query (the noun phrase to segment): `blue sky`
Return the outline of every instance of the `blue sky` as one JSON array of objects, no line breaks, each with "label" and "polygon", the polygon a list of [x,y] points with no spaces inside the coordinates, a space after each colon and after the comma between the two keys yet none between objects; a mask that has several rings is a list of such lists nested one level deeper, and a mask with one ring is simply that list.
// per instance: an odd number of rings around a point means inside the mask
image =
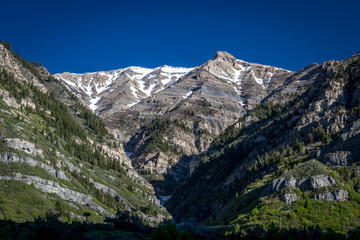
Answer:
[{"label": "blue sky", "polygon": [[133,0],[113,1],[101,0],[73,1],[22,1],[1,1],[0,27],[0,39],[9,41],[15,51],[28,60],[41,62],[52,73],[68,71],[78,73],[117,69],[130,66],[154,67],[164,65],[191,67],[199,65],[212,58],[218,50],[228,51],[236,57],[247,61],[276,66],[291,70],[298,70],[313,62],[319,63],[330,59],[343,60],[360,50],[360,19],[359,15],[360,1],[315,1],[276,1],[206,0],[158,1],[154,0],[142,1]]}]

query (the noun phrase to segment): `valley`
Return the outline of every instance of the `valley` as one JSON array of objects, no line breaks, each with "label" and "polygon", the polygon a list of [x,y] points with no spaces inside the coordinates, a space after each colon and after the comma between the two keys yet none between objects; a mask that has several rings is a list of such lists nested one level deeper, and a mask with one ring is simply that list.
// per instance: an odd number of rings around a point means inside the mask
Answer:
[{"label": "valley", "polygon": [[[0,47],[0,204],[0,219],[24,223],[55,214],[64,228],[73,228],[66,223],[85,221],[84,213],[89,213],[91,223],[100,224],[111,221],[115,228],[108,227],[108,232],[120,230],[129,233],[128,239],[143,239],[151,231],[143,229],[160,227],[158,231],[174,231],[185,239],[188,233],[195,239],[219,239],[267,237],[325,236],[334,232],[345,239],[357,235],[360,224],[360,152],[358,148],[360,132],[360,53],[355,54],[344,61],[327,61],[320,64],[311,64],[296,72],[271,66],[245,62],[224,51],[217,51],[214,57],[201,65],[188,68],[163,65],[155,68],[129,67],[116,70],[78,74],[65,72],[51,75],[42,64],[28,62],[13,52],[8,42],[1,42]],[[172,225],[160,225],[167,221],[174,221],[181,231],[177,232]],[[142,231],[142,236],[131,235]]]}]

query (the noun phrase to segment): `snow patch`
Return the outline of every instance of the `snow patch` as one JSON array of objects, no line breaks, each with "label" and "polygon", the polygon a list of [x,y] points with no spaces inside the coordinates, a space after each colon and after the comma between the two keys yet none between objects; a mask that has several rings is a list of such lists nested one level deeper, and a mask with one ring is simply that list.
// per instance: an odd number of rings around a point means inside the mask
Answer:
[{"label": "snow patch", "polygon": [[269,78],[267,83],[269,84],[272,79],[272,78],[274,74],[274,73],[269,72],[270,77]]},{"label": "snow patch", "polygon": [[133,96],[137,99],[138,99],[137,91],[138,91],[134,86],[130,86],[130,90],[131,90]]},{"label": "snow patch", "polygon": [[258,84],[262,85],[263,88],[265,88],[264,84],[263,83],[263,79],[256,77],[254,72],[252,70],[251,73],[254,79]]},{"label": "snow patch", "polygon": [[191,92],[186,93],[185,97],[184,95],[183,98],[185,99],[189,98],[193,92],[194,91],[189,91]]},{"label": "snow patch", "polygon": [[96,105],[101,98],[102,97],[98,97],[90,99],[90,103],[89,108],[94,112],[97,108],[98,106]]},{"label": "snow patch", "polygon": [[136,101],[132,103],[127,105],[129,108],[135,105],[141,101]]}]

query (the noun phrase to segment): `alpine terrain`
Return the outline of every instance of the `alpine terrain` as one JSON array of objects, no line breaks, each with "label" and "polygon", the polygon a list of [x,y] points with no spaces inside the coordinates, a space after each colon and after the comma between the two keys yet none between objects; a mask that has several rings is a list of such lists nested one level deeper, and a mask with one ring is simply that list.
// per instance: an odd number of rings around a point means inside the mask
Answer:
[{"label": "alpine terrain", "polygon": [[[202,65],[189,68],[164,65],[156,68],[129,67],[116,70],[77,74],[68,72],[51,75],[41,64],[28,62],[12,51],[9,42],[0,43],[0,219],[7,220],[8,233],[19,232],[11,221],[22,223],[20,229],[38,229],[27,222],[42,219],[49,225],[55,214],[57,223],[67,230],[54,233],[59,238],[73,238],[77,232],[84,238],[97,239],[144,239],[168,239],[303,238],[312,239],[331,236],[340,239],[355,239],[359,237],[360,217],[360,74],[360,54],[356,54],[343,61],[328,61],[321,64],[314,63],[296,72],[240,60],[226,52],[220,51]],[[90,233],[83,235],[89,219],[93,224]],[[169,220],[177,224],[161,224]]]}]

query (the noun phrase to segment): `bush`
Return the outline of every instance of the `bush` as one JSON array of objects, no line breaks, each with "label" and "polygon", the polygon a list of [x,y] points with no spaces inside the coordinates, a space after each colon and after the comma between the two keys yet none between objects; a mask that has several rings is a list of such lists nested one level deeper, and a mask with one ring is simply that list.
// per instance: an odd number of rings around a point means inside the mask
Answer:
[{"label": "bush", "polygon": [[166,224],[157,228],[154,232],[150,238],[152,240],[191,240],[193,239],[189,233],[185,231],[183,232],[178,229],[177,229],[175,224],[171,222],[167,222]]}]

